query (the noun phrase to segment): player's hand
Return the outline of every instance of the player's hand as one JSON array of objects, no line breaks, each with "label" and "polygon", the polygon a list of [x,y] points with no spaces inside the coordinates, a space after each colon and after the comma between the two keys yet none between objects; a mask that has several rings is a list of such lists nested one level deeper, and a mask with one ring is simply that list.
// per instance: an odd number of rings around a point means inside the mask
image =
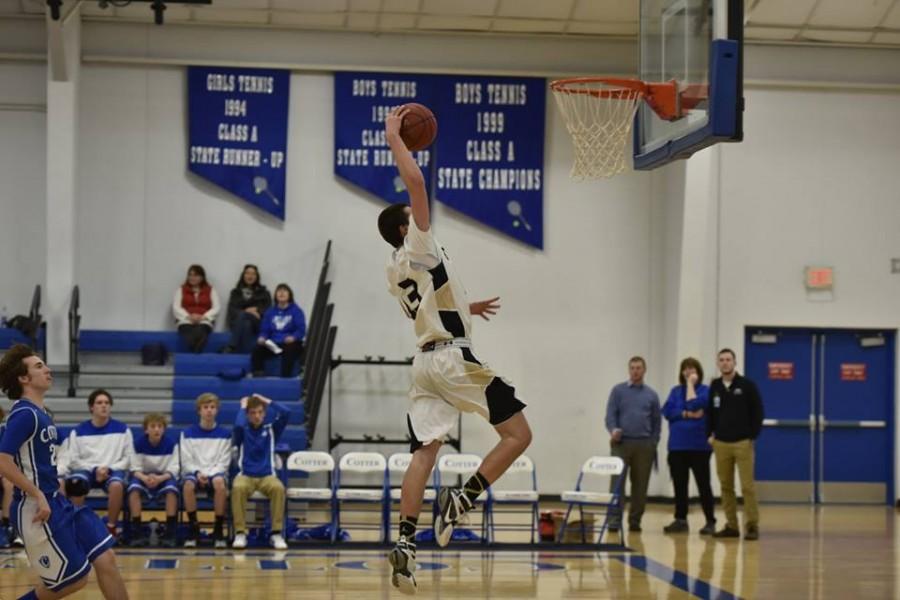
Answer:
[{"label": "player's hand", "polygon": [[51,514],[51,509],[46,499],[43,494],[39,494],[38,499],[38,505],[37,510],[33,518],[32,523],[47,522]]},{"label": "player's hand", "polygon": [[489,321],[488,315],[495,315],[501,306],[499,302],[500,298],[498,296],[490,299],[481,301],[474,302],[470,304],[470,314],[482,317],[484,320]]},{"label": "player's hand", "polygon": [[405,105],[401,105],[394,108],[388,115],[385,120],[385,129],[386,137],[399,136],[403,118],[405,117],[409,110]]},{"label": "player's hand", "polygon": [[95,471],[95,478],[98,483],[102,483],[108,479],[110,475],[108,467],[98,467]]},{"label": "player's hand", "polygon": [[261,346],[265,344],[265,338],[261,337],[259,337],[257,341],[257,344]]},{"label": "player's hand", "polygon": [[296,340],[296,338],[292,336],[286,336],[284,342],[287,344],[294,343]]},{"label": "player's hand", "polygon": [[158,475],[147,475],[146,485],[150,488],[156,488],[160,482]]},{"label": "player's hand", "polygon": [[713,443],[715,440],[714,435],[710,435],[712,436],[709,436],[708,440],[707,440],[710,445],[713,445]]},{"label": "player's hand", "polygon": [[245,307],[244,311],[257,317],[258,319],[260,316],[259,311],[257,307],[253,306],[250,307],[246,308]]},{"label": "player's hand", "polygon": [[209,479],[208,475],[202,474],[198,474],[198,483],[203,486],[204,486],[208,485]]},{"label": "player's hand", "polygon": [[611,437],[612,441],[617,443],[621,440],[622,436],[622,430],[620,429],[614,429],[612,433],[611,432]]},{"label": "player's hand", "polygon": [[688,378],[687,380],[688,384],[692,387],[696,387],[698,380],[698,376],[696,373],[692,373]]},{"label": "player's hand", "polygon": [[271,404],[272,400],[271,399],[260,394],[251,394],[255,397],[262,401],[267,405]]},{"label": "player's hand", "polygon": [[249,396],[245,396],[241,398],[240,402],[240,406],[241,410],[246,410],[248,401],[249,400]]}]

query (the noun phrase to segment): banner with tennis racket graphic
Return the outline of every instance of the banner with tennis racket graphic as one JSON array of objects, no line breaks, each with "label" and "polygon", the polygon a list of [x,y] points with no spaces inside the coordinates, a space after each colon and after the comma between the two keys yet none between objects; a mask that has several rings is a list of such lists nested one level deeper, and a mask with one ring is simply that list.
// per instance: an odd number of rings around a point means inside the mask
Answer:
[{"label": "banner with tennis racket graphic", "polygon": [[543,169],[546,91],[546,81],[541,78],[527,78],[409,74],[337,73],[335,77],[335,174],[388,202],[406,202],[407,196],[383,136],[383,118],[392,107],[411,102],[423,103],[434,112],[438,125],[437,140],[430,148],[414,153],[429,185],[429,196],[483,224],[536,248],[543,248]]},{"label": "banner with tennis racket graphic", "polygon": [[286,204],[286,170],[288,119],[290,91],[290,72],[286,70],[188,66],[189,139],[188,170],[284,221]]}]

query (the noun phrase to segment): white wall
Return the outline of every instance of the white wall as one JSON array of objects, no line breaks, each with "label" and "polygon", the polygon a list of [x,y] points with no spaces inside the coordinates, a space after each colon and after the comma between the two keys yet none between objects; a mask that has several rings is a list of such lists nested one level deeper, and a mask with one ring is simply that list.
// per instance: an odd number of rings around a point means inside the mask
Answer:
[{"label": "white wall", "polygon": [[35,285],[44,282],[46,264],[45,206],[46,186],[46,116],[45,112],[46,90],[46,68],[39,63],[0,63],[0,163],[0,261],[0,308],[7,307],[9,317],[27,313]]},{"label": "white wall", "polygon": [[[900,93],[781,91],[759,89],[747,93],[746,142],[723,148],[721,208],[721,277],[719,281],[720,344],[742,350],[745,325],[781,325],[822,327],[898,329],[900,320],[900,275],[890,274],[890,259],[900,254]],[[808,302],[803,282],[804,267],[810,265],[834,266],[835,289],[833,302]],[[900,439],[895,444],[895,482],[900,480]]]},{"label": "white wall", "polygon": [[[374,36],[205,28],[119,26],[91,23],[83,31],[86,63],[81,72],[75,273],[82,290],[85,328],[169,328],[168,303],[189,262],[203,263],[224,297],[245,261],[258,263],[269,286],[285,279],[295,287],[300,304],[309,307],[325,241],[334,239],[332,278],[338,355],[405,357],[414,349],[411,328],[384,289],[382,266],[388,250],[375,231],[374,220],[383,204],[332,176],[332,77],[314,64],[386,68],[516,70],[523,73],[590,72],[591,57],[604,56],[603,71],[628,72],[634,68],[630,45],[522,38]],[[574,184],[568,177],[572,149],[554,106],[548,102],[545,174],[546,250],[530,250],[436,204],[435,232],[452,253],[473,296],[501,295],[504,308],[493,322],[476,324],[477,353],[519,387],[536,434],[531,453],[539,466],[542,492],[554,493],[571,484],[583,456],[609,451],[603,419],[609,387],[625,378],[627,357],[643,353],[651,365],[648,380],[664,398],[675,377],[679,349],[678,304],[692,298],[682,290],[682,240],[692,215],[683,210],[688,180],[683,162],[651,174],[633,173],[605,182]],[[721,183],[718,204],[721,252],[711,234],[710,258],[702,269],[721,271],[722,279],[696,297],[714,304],[712,336],[704,323],[700,358],[711,372],[716,346],[740,346],[745,323],[896,327],[896,279],[888,276],[888,257],[898,255],[897,161],[900,120],[897,95],[747,90],[746,142],[717,150],[708,175]],[[287,220],[281,224],[187,173],[184,160],[186,144],[185,77],[181,64],[192,60],[293,66],[289,143]],[[347,367],[334,372],[336,430],[348,436],[373,429],[390,436],[403,435],[407,370]],[[821,77],[836,54],[799,49],[793,72],[784,66],[794,49],[748,51],[748,73],[804,80],[802,69]],[[17,176],[42,159],[43,120],[14,114],[15,129],[2,120],[0,155],[18,161]],[[834,304],[810,305],[802,294],[802,266],[811,262],[835,264],[838,289]],[[493,432],[479,419],[465,418],[464,450],[484,453],[494,441]],[[870,52],[864,52],[866,81],[891,80]],[[0,95],[24,78],[0,65]],[[0,203],[16,212],[22,209],[0,175]],[[662,461],[650,493],[670,493],[667,472]],[[36,139],[39,148],[24,152],[5,132],[20,131],[21,139]],[[25,230],[0,219],[1,245]],[[26,214],[20,218],[44,224],[44,214]],[[40,181],[45,170],[40,163],[33,169]]]}]

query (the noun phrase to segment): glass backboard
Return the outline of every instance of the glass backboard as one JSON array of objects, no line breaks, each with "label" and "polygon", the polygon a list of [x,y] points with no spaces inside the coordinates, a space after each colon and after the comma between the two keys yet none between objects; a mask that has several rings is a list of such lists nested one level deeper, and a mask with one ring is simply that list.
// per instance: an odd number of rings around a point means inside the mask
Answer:
[{"label": "glass backboard", "polygon": [[678,115],[672,120],[662,118],[645,102],[641,104],[635,117],[634,134],[634,169],[653,169],[679,158],[685,158],[705,147],[721,141],[738,141],[742,140],[743,85],[743,0],[642,0],[640,22],[640,78],[646,82],[676,82],[680,102]]}]

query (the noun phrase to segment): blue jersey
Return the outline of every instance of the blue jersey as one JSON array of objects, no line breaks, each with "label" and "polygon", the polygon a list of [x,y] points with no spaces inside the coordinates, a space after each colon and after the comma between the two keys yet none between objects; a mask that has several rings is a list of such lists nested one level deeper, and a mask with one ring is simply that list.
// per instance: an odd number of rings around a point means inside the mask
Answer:
[{"label": "blue jersey", "polygon": [[[27,479],[33,483],[47,496],[52,496],[59,488],[56,465],[56,454],[59,442],[56,428],[51,418],[44,410],[28,400],[23,398],[14,404],[0,429],[0,452],[11,455],[16,465],[24,474]],[[16,498],[21,497],[21,491],[16,488]]]}]

